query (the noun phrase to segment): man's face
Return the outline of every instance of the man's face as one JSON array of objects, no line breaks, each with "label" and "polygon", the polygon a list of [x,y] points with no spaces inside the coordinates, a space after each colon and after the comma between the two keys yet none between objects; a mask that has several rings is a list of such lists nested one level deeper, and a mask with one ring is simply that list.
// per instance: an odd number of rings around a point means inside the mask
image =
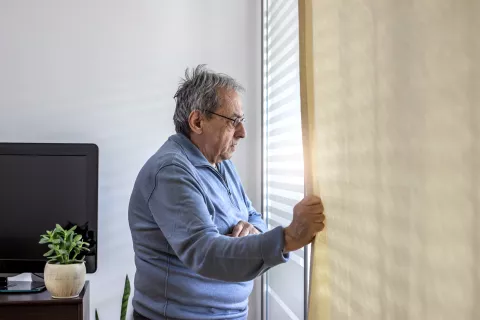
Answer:
[{"label": "man's face", "polygon": [[245,128],[242,122],[235,126],[232,120],[221,117],[222,116],[233,119],[242,118],[243,116],[243,111],[240,96],[233,90],[224,90],[219,92],[220,97],[222,97],[220,107],[214,112],[217,114],[210,114],[211,118],[206,121],[204,129],[204,150],[207,154],[207,158],[210,162],[217,163],[227,159],[230,159],[236,148],[238,141],[246,136]]}]

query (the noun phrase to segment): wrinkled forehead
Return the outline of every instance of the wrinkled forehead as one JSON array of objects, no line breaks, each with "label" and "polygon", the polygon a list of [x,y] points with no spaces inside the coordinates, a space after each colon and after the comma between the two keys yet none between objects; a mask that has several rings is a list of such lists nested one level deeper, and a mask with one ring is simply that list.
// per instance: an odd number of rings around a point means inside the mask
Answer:
[{"label": "wrinkled forehead", "polygon": [[220,99],[220,106],[217,111],[229,116],[243,117],[243,108],[240,94],[234,90],[230,89],[231,90],[225,89],[220,89],[218,92]]}]

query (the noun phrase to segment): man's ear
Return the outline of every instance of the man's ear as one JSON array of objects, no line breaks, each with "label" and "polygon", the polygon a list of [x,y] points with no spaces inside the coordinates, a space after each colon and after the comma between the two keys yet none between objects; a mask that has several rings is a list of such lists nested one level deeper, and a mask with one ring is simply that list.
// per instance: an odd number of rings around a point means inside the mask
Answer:
[{"label": "man's ear", "polygon": [[195,110],[190,113],[189,118],[189,124],[191,131],[197,134],[199,134],[203,133],[203,120],[204,120],[203,116],[199,110]]}]

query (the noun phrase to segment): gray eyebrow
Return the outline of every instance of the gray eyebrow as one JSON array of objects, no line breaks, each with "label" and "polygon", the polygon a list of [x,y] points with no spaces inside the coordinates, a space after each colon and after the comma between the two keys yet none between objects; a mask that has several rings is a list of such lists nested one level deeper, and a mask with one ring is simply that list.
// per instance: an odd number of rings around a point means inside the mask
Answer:
[{"label": "gray eyebrow", "polygon": [[235,113],[233,114],[235,118],[240,118],[244,117],[244,113],[243,115],[240,115]]}]

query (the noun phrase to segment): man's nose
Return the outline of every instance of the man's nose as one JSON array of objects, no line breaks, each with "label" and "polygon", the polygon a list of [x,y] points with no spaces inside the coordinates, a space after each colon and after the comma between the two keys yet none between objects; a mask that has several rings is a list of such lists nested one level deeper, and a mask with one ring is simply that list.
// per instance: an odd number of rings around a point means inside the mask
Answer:
[{"label": "man's nose", "polygon": [[246,130],[243,122],[240,122],[236,128],[235,135],[236,138],[245,138],[246,136]]}]

